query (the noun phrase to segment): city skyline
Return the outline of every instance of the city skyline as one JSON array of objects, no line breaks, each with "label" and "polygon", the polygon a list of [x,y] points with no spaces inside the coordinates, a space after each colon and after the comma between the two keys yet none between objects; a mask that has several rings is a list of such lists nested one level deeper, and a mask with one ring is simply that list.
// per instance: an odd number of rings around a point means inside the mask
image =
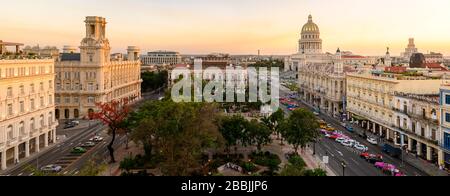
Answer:
[{"label": "city skyline", "polygon": [[[108,24],[108,37],[112,42],[113,52],[125,52],[127,45],[136,45],[141,47],[143,52],[161,49],[178,51],[184,54],[202,54],[214,52],[221,52],[233,54],[256,54],[259,49],[263,55],[288,55],[296,52],[302,25],[307,21],[307,15],[312,14],[316,23],[320,26],[321,36],[324,41],[324,51],[333,52],[339,47],[361,55],[383,55],[389,46],[393,56],[399,56],[406,46],[409,37],[414,37],[420,52],[441,52],[446,56],[450,55],[450,40],[447,36],[450,31],[450,27],[443,25],[448,17],[444,7],[450,7],[450,2],[442,0],[434,0],[433,3],[422,1],[364,1],[346,0],[337,2],[311,1],[296,1],[286,0],[281,3],[277,3],[271,0],[261,1],[247,0],[238,4],[232,1],[214,1],[192,0],[179,2],[175,0],[163,1],[153,1],[134,0],[129,4],[124,4],[120,1],[98,1],[94,3],[82,0],[76,3],[65,1],[44,0],[38,6],[26,0],[4,2],[4,5],[13,9],[6,9],[4,14],[6,19],[0,35],[3,41],[23,42],[28,45],[55,45],[61,49],[63,45],[79,46],[83,24],[79,19],[93,15],[106,17]],[[17,10],[22,10],[21,14],[17,15]],[[71,9],[65,9],[69,5]]]}]

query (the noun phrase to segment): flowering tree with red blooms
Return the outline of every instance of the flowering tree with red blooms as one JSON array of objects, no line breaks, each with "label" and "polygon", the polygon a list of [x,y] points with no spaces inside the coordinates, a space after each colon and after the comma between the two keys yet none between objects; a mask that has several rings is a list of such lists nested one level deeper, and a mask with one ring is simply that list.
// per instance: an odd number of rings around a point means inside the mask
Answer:
[{"label": "flowering tree with red blooms", "polygon": [[126,128],[124,123],[130,111],[128,99],[123,99],[119,101],[114,100],[110,102],[106,103],[96,103],[98,108],[98,112],[94,112],[89,114],[91,119],[101,120],[104,124],[108,126],[112,135],[112,139],[108,146],[109,154],[110,152],[111,163],[115,163],[114,150],[113,145],[116,138],[116,134],[121,134],[126,132]]}]

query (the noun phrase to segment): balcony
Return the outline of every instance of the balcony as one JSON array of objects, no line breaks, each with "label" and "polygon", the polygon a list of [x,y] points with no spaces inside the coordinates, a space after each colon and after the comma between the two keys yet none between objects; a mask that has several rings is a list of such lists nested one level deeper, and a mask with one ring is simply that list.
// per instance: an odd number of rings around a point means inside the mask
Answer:
[{"label": "balcony", "polygon": [[27,139],[28,138],[27,135],[22,135],[20,136],[19,137],[19,141],[23,141]]},{"label": "balcony", "polygon": [[401,109],[395,108],[397,107],[392,107],[392,110],[406,115],[411,118],[411,113],[407,111]]}]

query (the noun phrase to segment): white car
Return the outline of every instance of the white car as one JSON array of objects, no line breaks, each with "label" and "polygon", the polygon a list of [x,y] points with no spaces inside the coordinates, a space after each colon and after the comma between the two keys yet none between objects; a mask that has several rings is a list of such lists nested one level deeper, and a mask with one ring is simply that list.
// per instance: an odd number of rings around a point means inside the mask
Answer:
[{"label": "white car", "polygon": [[62,169],[62,167],[58,165],[48,165],[43,167],[42,166],[41,171],[46,172],[60,172]]},{"label": "white car", "polygon": [[367,140],[370,144],[377,145],[378,143],[376,139],[374,138],[368,138]]},{"label": "white car", "polygon": [[96,136],[90,139],[90,141],[96,142],[100,142],[104,140],[105,139],[99,136]]},{"label": "white car", "polygon": [[355,145],[354,144],[354,148],[360,151],[367,152],[368,150],[368,148],[366,146],[359,144]]},{"label": "white car", "polygon": [[345,138],[340,137],[342,138],[338,138],[337,137],[336,142],[343,144],[342,143],[348,140]]},{"label": "white car", "polygon": [[342,145],[348,147],[353,147],[353,143],[351,141],[347,140],[346,140],[342,142]]}]

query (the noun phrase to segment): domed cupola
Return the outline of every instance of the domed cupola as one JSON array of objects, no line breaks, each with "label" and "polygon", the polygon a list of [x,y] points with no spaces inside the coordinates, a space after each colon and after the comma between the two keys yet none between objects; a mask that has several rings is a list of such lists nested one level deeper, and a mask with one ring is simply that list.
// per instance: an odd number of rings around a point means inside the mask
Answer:
[{"label": "domed cupola", "polygon": [[311,15],[309,15],[308,20],[308,21],[303,27],[301,33],[301,37],[299,43],[299,53],[311,54],[315,54],[322,53],[322,41],[320,38],[320,31],[318,25],[313,22],[313,19]]}]

